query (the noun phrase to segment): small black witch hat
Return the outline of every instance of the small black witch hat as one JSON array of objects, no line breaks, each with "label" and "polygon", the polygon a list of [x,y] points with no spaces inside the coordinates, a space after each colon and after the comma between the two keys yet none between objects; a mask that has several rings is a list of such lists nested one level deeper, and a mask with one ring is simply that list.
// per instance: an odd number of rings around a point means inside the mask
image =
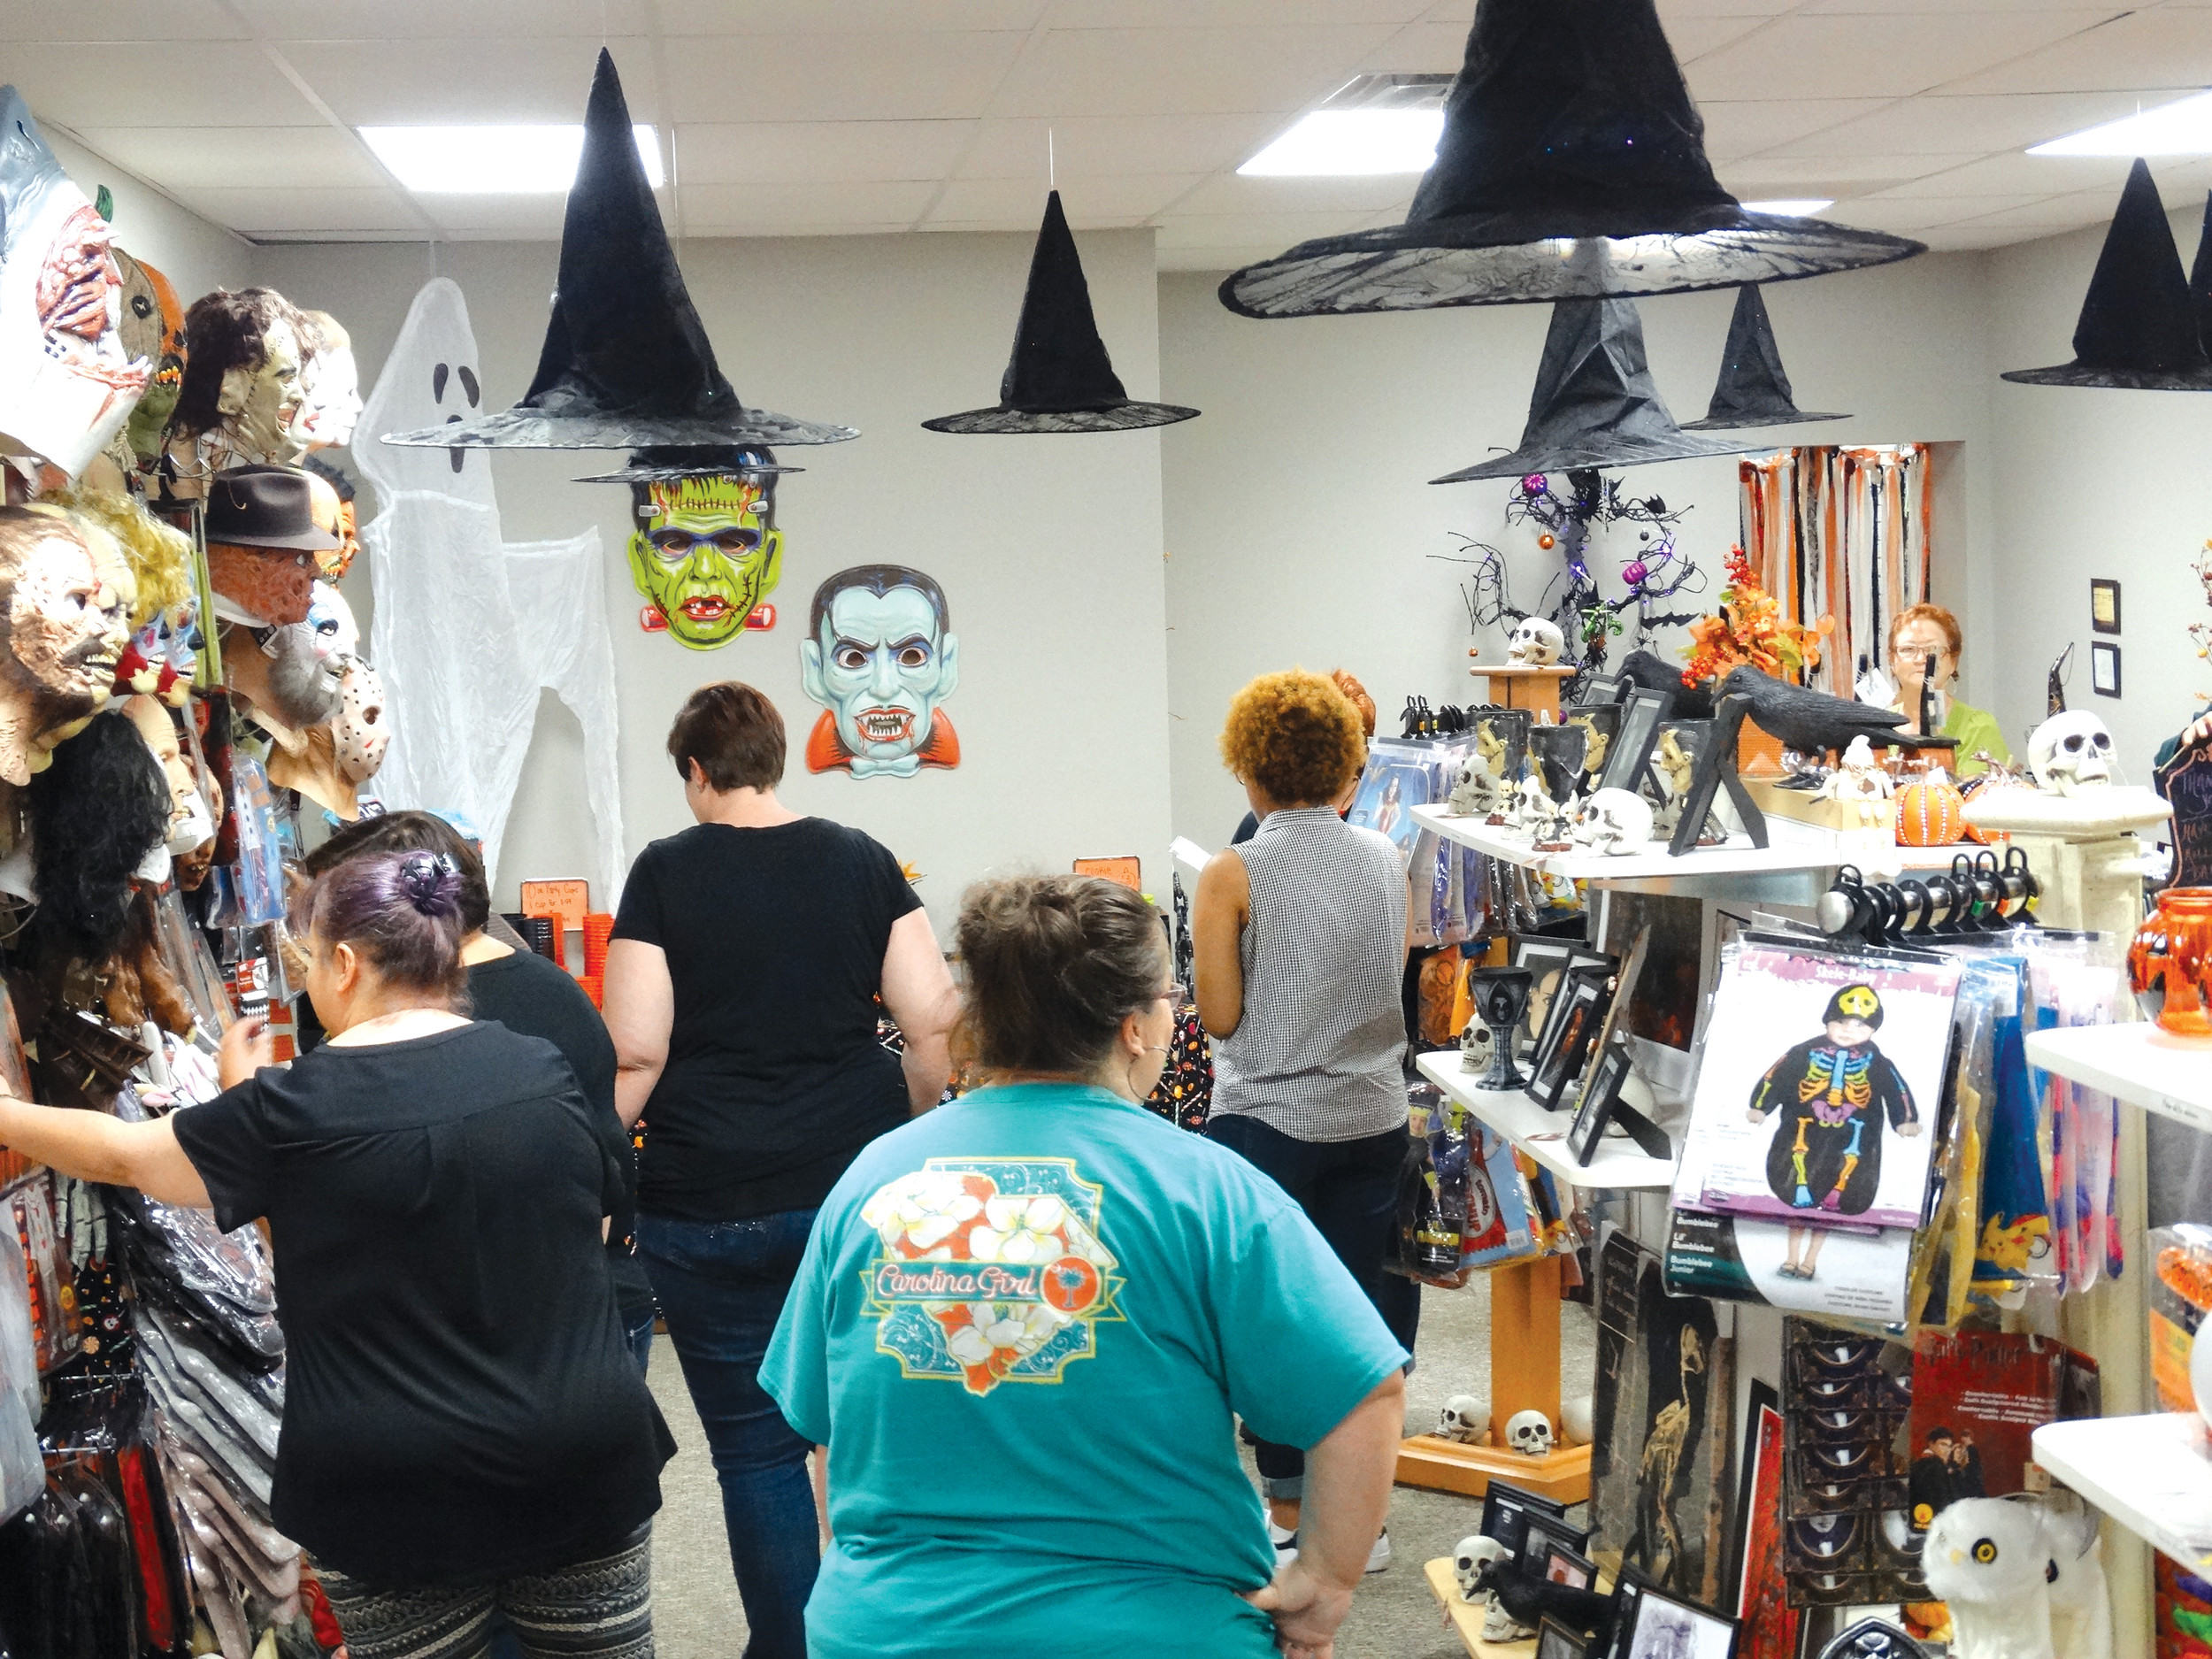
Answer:
[{"label": "small black witch hat", "polygon": [[744,406],[719,368],[677,265],[633,134],[630,116],[611,57],[602,49],[590,95],[579,170],[567,198],[557,290],[536,373],[525,398],[508,410],[465,422],[385,436],[386,443],[446,448],[620,449],[830,443],[858,436],[853,428],[810,422]]},{"label": "small black witch hat", "polygon": [[2147,163],[2135,159],[2106,238],[2073,336],[2075,361],[2054,367],[2004,373],[2002,380],[2024,384],[2116,388],[2212,391],[2212,357],[2208,357],[2197,305]]},{"label": "small black witch hat", "polygon": [[1034,251],[1010,359],[1002,379],[1000,404],[921,422],[926,429],[956,434],[1073,434],[1118,431],[1169,425],[1197,416],[1196,409],[1128,399],[1096,327],[1087,285],[1058,192],[1050,191]]},{"label": "small black witch hat", "polygon": [[1758,284],[1745,284],[1739,289],[1720,373],[1705,419],[1684,425],[1685,431],[1724,430],[1846,419],[1840,414],[1801,411],[1797,409]]},{"label": "small black witch hat", "polygon": [[1402,226],[1303,242],[1280,256],[1232,273],[1218,292],[1229,310],[1258,319],[1663,293],[1799,278],[1888,263],[1924,251],[1924,243],[1804,218],[1748,212],[1717,183],[1703,150],[1703,128],[1651,0],[1479,0],[1463,68],[1448,93],[1438,152]]},{"label": "small black witch hat", "polygon": [[1511,454],[1431,480],[1440,484],[1596,468],[1611,469],[1691,457],[1739,454],[1764,446],[1731,439],[1689,435],[1675,422],[1649,375],[1639,313],[1630,300],[1580,298],[1555,303],[1521,445]]}]

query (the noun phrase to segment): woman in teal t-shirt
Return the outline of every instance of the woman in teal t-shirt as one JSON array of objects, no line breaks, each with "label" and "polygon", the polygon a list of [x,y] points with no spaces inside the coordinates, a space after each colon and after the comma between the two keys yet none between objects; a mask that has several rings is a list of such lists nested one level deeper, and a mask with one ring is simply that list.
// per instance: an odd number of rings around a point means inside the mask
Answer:
[{"label": "woman in teal t-shirt", "polygon": [[[989,882],[969,894],[957,928],[967,979],[964,1039],[987,1086],[871,1143],[826,1199],[759,1376],[795,1430],[826,1448],[830,1546],[806,1614],[813,1659],[954,1653],[972,1644],[1072,1656],[1176,1651],[1231,1659],[1326,1654],[1384,1518],[1402,1417],[1402,1349],[1301,1210],[1271,1180],[1234,1153],[1179,1132],[1140,1106],[1158,1077],[1172,1021],[1167,958],[1156,911],[1131,890],[1097,879],[1050,876]],[[1310,1450],[1300,1554],[1278,1571],[1259,1498],[1238,1460],[1234,1417],[1267,1440]]]}]

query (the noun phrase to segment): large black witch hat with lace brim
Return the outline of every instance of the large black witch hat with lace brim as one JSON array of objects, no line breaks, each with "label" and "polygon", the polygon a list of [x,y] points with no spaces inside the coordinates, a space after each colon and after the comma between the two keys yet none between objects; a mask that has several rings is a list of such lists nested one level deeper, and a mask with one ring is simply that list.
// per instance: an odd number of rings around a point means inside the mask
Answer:
[{"label": "large black witch hat with lace brim", "polygon": [[386,443],[445,448],[608,449],[630,449],[820,444],[852,439],[857,431],[746,407],[721,373],[676,263],[634,140],[629,112],[611,55],[602,49],[590,95],[580,168],[567,199],[556,296],[535,376],[524,399],[510,409],[465,422],[385,436]]},{"label": "large black witch hat with lace brim", "polygon": [[1447,96],[1442,137],[1403,225],[1312,241],[1230,275],[1218,292],[1229,310],[1256,319],[1656,294],[1808,277],[1901,260],[1925,250],[1922,242],[1803,218],[1747,211],[1717,183],[1703,149],[1703,128],[1651,0],[1479,0],[1463,68]]},{"label": "large black witch hat with lace brim", "polygon": [[2134,160],[2090,284],[2073,337],[2075,361],[2059,366],[2005,373],[2001,379],[2021,384],[2136,389],[2212,391],[2212,357],[2208,357],[2194,296],[2154,182],[2144,159]]},{"label": "large black witch hat with lace brim", "polygon": [[1719,375],[1705,419],[1684,425],[1685,431],[1726,430],[1845,419],[1842,414],[1801,411],[1794,406],[1793,393],[1758,285],[1747,283],[1739,289]]},{"label": "large black witch hat with lace brim", "polygon": [[1128,430],[1173,424],[1199,415],[1195,409],[1129,399],[1097,330],[1086,279],[1057,190],[1049,193],[1034,252],[1010,359],[1002,379],[1000,404],[924,421],[926,429],[956,434],[1081,434]]},{"label": "large black witch hat with lace brim", "polygon": [[1668,411],[1649,374],[1639,314],[1632,301],[1585,298],[1555,303],[1521,445],[1511,454],[1431,480],[1441,484],[1588,469],[1614,469],[1684,458],[1740,454],[1768,445],[1685,433]]}]

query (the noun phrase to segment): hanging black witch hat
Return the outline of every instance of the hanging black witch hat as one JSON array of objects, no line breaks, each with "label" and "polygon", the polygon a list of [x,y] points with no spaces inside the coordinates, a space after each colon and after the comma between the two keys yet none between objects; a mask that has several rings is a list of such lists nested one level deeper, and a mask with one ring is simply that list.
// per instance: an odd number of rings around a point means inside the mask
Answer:
[{"label": "hanging black witch hat", "polygon": [[1594,468],[1611,469],[1684,458],[1744,453],[1763,445],[1735,440],[1688,434],[1675,422],[1649,375],[1639,314],[1632,301],[1584,298],[1555,303],[1521,445],[1511,454],[1431,480],[1439,484]]},{"label": "hanging black witch hat", "polygon": [[2212,391],[2212,357],[2208,357],[2197,307],[2162,204],[2145,160],[2134,160],[2087,292],[2073,337],[2075,361],[2049,368],[2008,372],[2001,378],[2016,383],[2116,388]]},{"label": "hanging black witch hat", "polygon": [[1087,280],[1057,190],[1050,191],[1034,251],[1010,359],[1002,379],[1000,404],[922,422],[929,430],[958,434],[1099,433],[1163,426],[1194,418],[1200,411],[1128,399],[1095,326]]},{"label": "hanging black witch hat", "polygon": [[1758,284],[1745,284],[1739,289],[1720,373],[1705,419],[1684,425],[1685,431],[1725,430],[1844,419],[1843,415],[1798,411]]},{"label": "hanging black witch hat", "polygon": [[1401,226],[1304,242],[1279,257],[1233,273],[1219,288],[1231,311],[1260,319],[1663,293],[1804,277],[1896,261],[1925,250],[1921,242],[1799,217],[1748,212],[1717,183],[1704,153],[1702,127],[1651,0],[1479,0],[1463,68],[1449,92],[1436,157]]},{"label": "hanging black witch hat", "polygon": [[2193,304],[2199,322],[2200,340],[2205,346],[2208,356],[2212,356],[2212,195],[2208,195],[2200,243],[2190,273],[2189,285]]},{"label": "hanging black witch hat", "polygon": [[626,102],[611,57],[602,49],[588,106],[580,164],[567,199],[557,291],[536,374],[524,399],[508,410],[460,423],[385,436],[386,443],[447,448],[628,449],[827,443],[856,437],[853,428],[808,422],[743,405],[719,368],[678,267],[637,149]]},{"label": "hanging black witch hat", "polygon": [[572,480],[589,483],[643,483],[705,476],[729,476],[772,479],[806,469],[779,465],[772,451],[760,446],[728,445],[649,448],[632,452],[623,468]]}]

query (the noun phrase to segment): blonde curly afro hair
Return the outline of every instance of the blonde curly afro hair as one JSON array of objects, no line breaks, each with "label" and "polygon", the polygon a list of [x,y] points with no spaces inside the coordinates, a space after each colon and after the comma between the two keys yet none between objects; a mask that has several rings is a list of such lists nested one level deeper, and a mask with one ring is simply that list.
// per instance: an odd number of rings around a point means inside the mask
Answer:
[{"label": "blonde curly afro hair", "polygon": [[1333,803],[1363,767],[1365,749],[1361,711],[1331,678],[1297,669],[1259,676],[1241,689],[1232,701],[1219,742],[1226,768],[1240,780],[1258,787],[1270,799],[1285,807]]}]

